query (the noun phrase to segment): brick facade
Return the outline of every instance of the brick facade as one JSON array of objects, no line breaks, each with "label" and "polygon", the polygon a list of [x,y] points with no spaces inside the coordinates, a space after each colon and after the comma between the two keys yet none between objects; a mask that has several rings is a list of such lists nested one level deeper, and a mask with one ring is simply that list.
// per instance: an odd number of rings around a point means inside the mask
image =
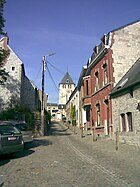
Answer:
[{"label": "brick facade", "polygon": [[[112,31],[107,34],[109,35],[104,35],[99,46],[95,46],[93,53],[90,59],[87,64],[87,72],[84,78],[84,103],[83,107],[84,107],[88,116],[88,124],[90,122],[90,126],[96,126],[96,132],[97,136],[103,136],[108,135],[113,136],[112,131],[113,133],[112,114],[112,102],[109,95],[115,85],[130,68],[138,58],[140,55],[139,46],[140,48],[140,21],[136,22]],[[87,87],[88,84],[88,89]]]}]

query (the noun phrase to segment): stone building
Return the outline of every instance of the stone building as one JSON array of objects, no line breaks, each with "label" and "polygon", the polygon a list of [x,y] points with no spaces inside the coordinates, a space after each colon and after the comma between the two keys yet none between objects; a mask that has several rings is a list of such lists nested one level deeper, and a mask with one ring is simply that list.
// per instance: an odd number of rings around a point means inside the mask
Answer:
[{"label": "stone building", "polygon": [[66,73],[62,79],[59,84],[59,102],[58,107],[61,114],[62,118],[65,118],[66,116],[66,104],[69,99],[69,98],[74,90],[75,89],[75,85],[71,77],[67,71]]},{"label": "stone building", "polygon": [[84,88],[83,107],[86,112],[86,119],[88,124],[95,127],[97,136],[103,136],[107,135],[111,136],[113,135],[112,106],[112,101],[109,96],[110,93],[114,87],[118,82],[126,73],[134,63],[138,59],[140,55],[140,20],[134,22],[116,29],[109,32],[109,33],[104,35],[101,39],[101,43],[97,46],[94,47],[91,57],[88,61],[87,66],[87,71],[84,77]]},{"label": "stone building", "polygon": [[62,119],[61,113],[60,113],[59,109],[59,105],[56,103],[47,103],[47,110],[50,114],[52,118],[50,119],[53,120],[57,120],[55,121],[59,120],[58,121]]},{"label": "stone building", "polygon": [[[41,107],[42,95],[42,91],[38,88],[37,87],[33,82],[32,80],[31,82],[25,74],[24,77],[22,85],[22,91],[21,100],[22,106],[29,108],[30,110],[34,112],[37,111],[41,111]],[[48,110],[47,109],[47,104],[48,96],[45,92],[44,95],[44,109]]]},{"label": "stone building", "polygon": [[66,105],[66,101],[67,102],[75,87],[75,85],[73,81],[68,72],[67,72],[62,79],[59,84],[59,105]]},{"label": "stone building", "polygon": [[136,62],[130,69],[117,84],[111,93],[112,103],[113,120],[114,128],[114,132],[119,131],[119,140],[124,143],[126,142],[127,143],[136,145],[140,145],[140,60],[139,58]]},{"label": "stone building", "polygon": [[0,110],[6,109],[7,107],[12,106],[16,104],[20,104],[21,102],[21,98],[22,92],[21,92],[23,80],[24,78],[24,66],[22,62],[14,52],[8,44],[8,36],[4,36],[0,41],[0,47],[3,49],[9,50],[9,55],[5,62],[3,67],[8,73],[7,80],[4,84],[0,85]]},{"label": "stone building", "polygon": [[84,105],[83,101],[84,95],[84,88],[83,90],[84,85],[84,81],[83,77],[85,77],[85,74],[87,70],[87,66],[83,66],[83,67],[80,74],[77,85],[77,89],[79,94],[79,117],[78,115],[79,127],[80,125],[84,126],[85,125],[87,121],[86,114],[86,110],[84,110],[83,103]]},{"label": "stone building", "polygon": [[[16,105],[18,105],[29,108],[32,112],[39,111],[40,111],[41,105],[41,96],[42,92],[34,85],[32,81],[31,82],[25,74],[24,64],[14,52],[11,48],[8,43],[8,36],[4,36],[0,41],[0,45],[1,49],[5,49],[9,51],[9,54],[7,58],[4,63],[3,67],[8,73],[7,79],[5,83],[0,85],[0,111],[4,110],[9,107],[13,107]],[[44,100],[45,104],[44,105],[46,109],[47,98],[46,94],[44,94]]]},{"label": "stone building", "polygon": [[66,104],[66,111],[67,121],[71,121],[71,114],[70,116],[71,111],[71,107],[72,105],[75,106],[75,113],[76,117],[75,115],[76,124],[79,128],[80,124],[79,121],[79,92],[77,88],[76,86],[70,97],[69,98],[69,99]]}]

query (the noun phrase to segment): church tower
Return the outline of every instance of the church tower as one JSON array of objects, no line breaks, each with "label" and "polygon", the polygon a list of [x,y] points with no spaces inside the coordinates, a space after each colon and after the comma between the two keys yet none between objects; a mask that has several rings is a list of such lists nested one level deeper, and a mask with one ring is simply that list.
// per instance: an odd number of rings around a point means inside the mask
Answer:
[{"label": "church tower", "polygon": [[64,76],[59,84],[59,105],[66,105],[67,102],[69,98],[75,87],[75,85],[73,81],[68,72],[64,75]]}]

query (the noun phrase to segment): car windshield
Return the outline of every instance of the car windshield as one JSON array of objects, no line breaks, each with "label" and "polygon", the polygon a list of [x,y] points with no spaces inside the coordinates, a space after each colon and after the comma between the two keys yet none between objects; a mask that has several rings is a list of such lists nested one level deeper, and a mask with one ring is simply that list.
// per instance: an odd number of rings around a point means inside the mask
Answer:
[{"label": "car windshield", "polygon": [[20,133],[18,129],[10,125],[0,125],[0,133],[4,135],[9,134],[19,134]]},{"label": "car windshield", "polygon": [[26,123],[20,123],[16,124],[16,127],[21,131],[27,131],[28,130],[27,125]]}]

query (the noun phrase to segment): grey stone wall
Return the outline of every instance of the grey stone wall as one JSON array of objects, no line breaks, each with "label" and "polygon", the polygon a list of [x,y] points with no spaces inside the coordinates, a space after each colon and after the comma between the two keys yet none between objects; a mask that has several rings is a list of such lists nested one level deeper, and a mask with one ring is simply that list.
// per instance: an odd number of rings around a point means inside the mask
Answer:
[{"label": "grey stone wall", "polygon": [[[114,131],[115,133],[117,127],[119,130],[119,136],[120,142],[131,144],[138,145],[140,146],[140,111],[137,109],[138,103],[140,100],[140,88],[135,90],[134,89],[133,98],[131,97],[129,93],[116,98],[112,99],[113,111],[113,118]],[[134,131],[130,132],[126,130],[126,132],[121,132],[121,123],[120,114],[123,113],[126,115],[127,112],[131,112],[132,114],[132,118],[133,130]]]},{"label": "grey stone wall", "polygon": [[22,105],[28,108],[32,111],[35,111],[36,109],[36,104],[37,106],[36,101],[36,97],[37,95],[36,90],[32,83],[28,78],[28,77],[25,76],[23,81],[22,90]]},{"label": "grey stone wall", "polygon": [[15,54],[12,50],[13,49],[9,48],[10,50],[10,54],[5,65],[4,66],[5,70],[7,71],[9,75],[8,74],[7,81],[3,84],[5,85],[0,85],[0,110],[6,109],[7,107],[15,105],[20,103],[21,88],[22,70],[22,63],[21,61]]},{"label": "grey stone wall", "polygon": [[[8,72],[8,74],[7,81],[3,84],[5,85],[0,85],[0,111],[1,111],[9,107],[12,107],[18,104],[19,105],[27,107],[34,111],[40,107],[40,98],[38,89],[34,86],[26,76],[24,71],[24,67],[22,62],[9,46],[7,44],[7,38],[2,38],[0,41],[0,47],[3,48],[9,49],[10,53],[3,68]],[[47,100],[45,95],[45,101]]]},{"label": "grey stone wall", "polygon": [[113,52],[113,63],[114,71],[113,76],[115,79],[115,85],[130,68],[136,61],[140,56],[140,21],[138,22],[137,22],[121,29],[117,30],[114,32],[113,33],[113,44],[111,48]]}]

